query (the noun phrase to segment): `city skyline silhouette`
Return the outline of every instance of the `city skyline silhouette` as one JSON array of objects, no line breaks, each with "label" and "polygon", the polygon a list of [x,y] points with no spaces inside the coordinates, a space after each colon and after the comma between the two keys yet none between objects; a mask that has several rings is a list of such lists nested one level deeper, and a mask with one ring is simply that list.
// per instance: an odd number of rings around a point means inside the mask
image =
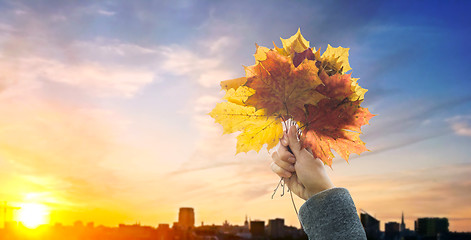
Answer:
[{"label": "city skyline silhouette", "polygon": [[[176,212],[177,220],[172,223],[161,223],[151,226],[143,225],[139,222],[131,224],[120,224],[116,226],[109,226],[97,225],[93,222],[83,222],[79,220],[70,225],[65,225],[59,222],[43,224],[31,229],[20,222],[9,221],[4,222],[3,228],[0,228],[0,239],[61,239],[65,238],[72,239],[114,239],[159,239],[163,240],[172,239],[204,239],[214,237],[218,239],[307,239],[303,229],[285,225],[284,218],[266,219],[251,219],[246,215],[243,225],[232,224],[226,220],[220,224],[206,224],[202,221],[200,225],[195,224],[196,210],[190,207],[182,207]],[[402,237],[409,239],[419,239],[416,237],[433,237],[428,239],[436,239],[438,233],[446,239],[471,239],[471,232],[449,232],[448,218],[429,217],[416,219],[413,230],[404,224],[404,213],[401,217],[401,222],[386,222],[384,230],[380,230],[380,221],[364,210],[359,208],[361,221],[369,239],[380,239],[393,240]]]},{"label": "city skyline silhouette", "polygon": [[[245,76],[244,66],[254,65],[256,45],[272,48],[300,30],[312,48],[324,52],[328,46],[349,48],[350,73],[367,92],[361,105],[377,116],[360,129],[368,152],[353,154],[347,162],[334,152],[332,168],[326,166],[325,170],[335,186],[348,189],[357,209],[363,209],[381,222],[381,230],[386,222],[400,222],[403,211],[405,224],[410,230],[419,218],[448,218],[450,232],[471,232],[471,157],[471,82],[468,75],[471,32],[469,28],[471,1],[440,2],[388,1],[367,2],[337,1],[210,1],[170,0],[148,1],[110,1],[8,0],[0,2],[0,218],[18,220],[31,227],[58,222],[69,227],[77,221],[106,226],[131,225],[137,222],[144,226],[156,227],[160,223],[172,224],[176,219],[175,210],[188,205],[196,210],[195,223],[221,224],[225,222],[243,226],[246,214],[264,220],[283,218],[285,225],[301,228],[289,195],[270,197],[280,179],[270,168],[273,150],[252,151],[236,154],[237,134],[223,134],[223,128],[207,114],[224,99],[220,81]],[[299,210],[305,201],[294,195],[294,202]]]}]

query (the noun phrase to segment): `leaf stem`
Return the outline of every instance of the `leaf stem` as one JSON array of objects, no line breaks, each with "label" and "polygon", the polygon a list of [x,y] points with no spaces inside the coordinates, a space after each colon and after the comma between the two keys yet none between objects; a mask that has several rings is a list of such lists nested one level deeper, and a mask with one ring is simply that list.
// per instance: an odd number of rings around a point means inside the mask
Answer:
[{"label": "leaf stem", "polygon": [[281,185],[284,178],[282,177],[281,176],[280,180],[277,185],[276,188],[275,188],[273,193],[271,197],[273,199],[274,196],[276,192],[280,185],[280,183]]},{"label": "leaf stem", "polygon": [[300,226],[302,227],[301,221],[299,220],[299,216],[294,200],[292,193],[292,190],[291,192],[289,188],[288,191],[290,194],[291,200],[293,204],[293,206],[295,210],[296,216],[297,216],[299,221],[300,221]]}]

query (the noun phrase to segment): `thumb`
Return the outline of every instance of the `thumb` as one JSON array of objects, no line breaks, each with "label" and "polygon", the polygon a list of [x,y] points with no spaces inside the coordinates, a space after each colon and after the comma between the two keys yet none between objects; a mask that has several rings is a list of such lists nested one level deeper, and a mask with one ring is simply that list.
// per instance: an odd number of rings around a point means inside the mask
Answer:
[{"label": "thumb", "polygon": [[297,134],[297,130],[296,126],[291,126],[288,132],[289,146],[293,154],[297,157],[298,157],[302,148],[301,144],[298,140]]}]

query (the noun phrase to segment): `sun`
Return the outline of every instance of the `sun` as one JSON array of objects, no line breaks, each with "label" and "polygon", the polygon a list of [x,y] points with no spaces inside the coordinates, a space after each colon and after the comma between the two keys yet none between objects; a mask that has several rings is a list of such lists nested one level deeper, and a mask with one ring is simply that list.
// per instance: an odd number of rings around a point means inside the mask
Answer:
[{"label": "sun", "polygon": [[18,212],[18,221],[20,221],[25,227],[30,228],[35,228],[43,224],[47,224],[49,220],[49,216],[50,214],[49,210],[45,205],[36,203],[24,203],[20,206],[21,208]]}]

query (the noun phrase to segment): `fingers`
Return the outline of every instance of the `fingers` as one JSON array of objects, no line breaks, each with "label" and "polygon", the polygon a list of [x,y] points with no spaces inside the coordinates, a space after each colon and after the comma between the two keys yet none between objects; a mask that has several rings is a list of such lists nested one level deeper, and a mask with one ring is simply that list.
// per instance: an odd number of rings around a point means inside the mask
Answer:
[{"label": "fingers", "polygon": [[280,167],[290,172],[294,172],[295,171],[295,167],[294,166],[295,160],[294,155],[287,151],[288,150],[283,150],[285,151],[278,149],[282,152],[275,152],[272,154],[272,158],[275,163]]},{"label": "fingers", "polygon": [[294,164],[291,164],[287,162],[282,160],[279,158],[274,158],[274,163],[283,169],[289,172],[295,172],[295,169]]},{"label": "fingers", "polygon": [[284,133],[282,138],[280,140],[282,146],[287,147],[289,146],[288,137],[286,133]]},{"label": "fingers", "polygon": [[295,157],[289,150],[288,145],[289,147],[289,142],[288,135],[285,134],[280,140],[281,143],[277,151],[272,154],[272,157],[273,161],[271,165],[271,168],[273,172],[274,172],[281,177],[288,178],[292,176],[292,175],[295,171],[294,163],[296,162]]},{"label": "fingers", "polygon": [[274,172],[281,177],[286,178],[292,177],[291,176],[292,174],[290,172],[285,170],[279,166],[274,162],[271,163],[271,168],[273,172]]},{"label": "fingers", "polygon": [[299,153],[302,148],[301,144],[298,140],[297,134],[297,130],[296,126],[291,126],[288,132],[288,138],[289,146],[294,155],[297,157],[299,156]]},{"label": "fingers", "polygon": [[[295,156],[289,151],[288,147],[280,146],[276,152],[279,158],[283,161],[293,164],[295,163]],[[272,156],[272,157],[274,161],[275,152]]]}]

